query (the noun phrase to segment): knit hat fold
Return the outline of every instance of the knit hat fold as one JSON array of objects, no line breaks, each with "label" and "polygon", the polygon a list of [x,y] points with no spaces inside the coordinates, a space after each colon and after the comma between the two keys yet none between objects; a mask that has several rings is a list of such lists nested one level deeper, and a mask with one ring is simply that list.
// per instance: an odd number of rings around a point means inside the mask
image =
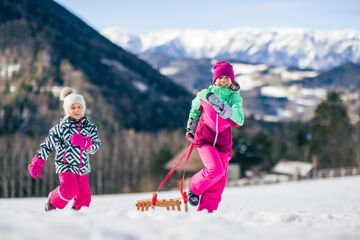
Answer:
[{"label": "knit hat fold", "polygon": [[233,72],[233,67],[230,63],[223,61],[221,61],[217,63],[213,66],[213,83],[215,82],[218,77],[222,76],[226,76],[230,77],[233,83],[235,82],[234,71]]}]

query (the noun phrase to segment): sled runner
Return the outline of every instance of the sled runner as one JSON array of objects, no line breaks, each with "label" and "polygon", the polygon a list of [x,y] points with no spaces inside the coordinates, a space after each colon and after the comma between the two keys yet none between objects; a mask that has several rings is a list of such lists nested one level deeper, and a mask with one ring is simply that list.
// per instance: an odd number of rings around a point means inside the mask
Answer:
[{"label": "sled runner", "polygon": [[[188,211],[187,200],[187,193],[183,190],[183,186],[186,168],[186,166],[190,157],[191,153],[193,149],[193,144],[190,145],[190,146],[185,152],[177,163],[171,170],[164,179],[160,185],[155,193],[153,193],[153,197],[148,199],[137,200],[136,204],[137,210],[146,211],[148,211],[151,207],[151,209],[155,209],[155,207],[166,207],[168,211],[169,210],[175,210],[175,208],[179,211],[181,211],[181,202],[183,199],[184,205],[184,209],[186,213]],[[157,199],[157,194],[160,189],[163,185],[168,179],[178,166],[186,155],[187,153],[188,155],[185,164],[183,175],[181,183],[180,194],[181,192],[181,197],[177,198],[165,199]]]}]

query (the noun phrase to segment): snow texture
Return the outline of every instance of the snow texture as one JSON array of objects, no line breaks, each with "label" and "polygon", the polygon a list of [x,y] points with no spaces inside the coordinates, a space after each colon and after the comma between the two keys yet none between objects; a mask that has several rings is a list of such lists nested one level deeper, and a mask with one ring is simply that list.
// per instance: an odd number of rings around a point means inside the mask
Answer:
[{"label": "snow texture", "polygon": [[[90,208],[75,212],[68,205],[63,211],[44,212],[45,198],[0,199],[0,238],[5,240],[18,239],[118,239],[134,240],[139,239],[159,240],[172,239],[186,240],[195,239],[266,239],[270,240],[289,239],[304,239],[345,240],[360,239],[360,193],[359,188],[360,176],[339,178],[314,180],[267,185],[263,185],[239,187],[227,187],[223,195],[223,199],[217,212],[210,214],[206,212],[196,212],[196,208],[190,207],[189,212],[168,211],[159,208],[145,212],[138,212],[135,207],[136,200],[151,197],[151,193],[129,194],[94,196]],[[159,192],[158,198],[180,197],[179,191]]]}]

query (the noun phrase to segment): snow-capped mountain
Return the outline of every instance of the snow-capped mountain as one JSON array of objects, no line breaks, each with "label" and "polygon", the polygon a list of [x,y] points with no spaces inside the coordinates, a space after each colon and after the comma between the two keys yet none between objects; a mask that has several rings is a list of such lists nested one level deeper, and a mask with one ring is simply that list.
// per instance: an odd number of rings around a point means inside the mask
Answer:
[{"label": "snow-capped mountain", "polygon": [[[359,88],[356,80],[358,65],[345,64],[349,62],[360,63],[360,33],[349,30],[326,32],[319,32],[295,29],[285,29],[264,31],[251,29],[233,30],[213,32],[201,30],[168,30],[136,36],[127,33],[117,28],[109,28],[101,33],[127,50],[131,51],[150,64],[161,73],[167,76],[179,85],[194,93],[208,85],[211,78],[211,66],[218,60],[227,60],[233,64],[236,79],[240,84],[245,107],[247,115],[268,121],[302,120],[307,121],[313,116],[313,112],[318,104],[326,98],[328,92],[333,91],[346,95],[350,94],[345,102],[349,109],[352,122],[358,121],[358,111],[360,107],[360,96],[357,92]],[[338,80],[341,84],[335,84]]]},{"label": "snow-capped mountain", "polygon": [[129,34],[116,27],[110,27],[101,32],[102,34],[117,44],[129,51],[136,54],[151,53],[159,54],[179,58],[210,58],[235,59],[250,63],[260,63],[275,66],[279,66],[294,67],[303,69],[307,68],[317,70],[328,70],[347,62],[360,63],[360,33],[352,30],[330,31],[316,31],[300,29],[274,29],[270,30],[248,29],[233,29],[221,31],[193,30],[170,30],[170,29],[144,34],[137,36]]}]

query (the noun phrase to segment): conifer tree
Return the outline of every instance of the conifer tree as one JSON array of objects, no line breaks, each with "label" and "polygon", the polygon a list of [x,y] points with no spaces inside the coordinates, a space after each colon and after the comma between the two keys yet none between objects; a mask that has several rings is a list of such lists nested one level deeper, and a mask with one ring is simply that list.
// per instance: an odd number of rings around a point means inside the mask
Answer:
[{"label": "conifer tree", "polygon": [[350,166],[354,165],[352,143],[351,145],[352,137],[352,127],[345,107],[337,93],[330,93],[325,101],[324,101],[315,109],[315,114],[310,123],[311,140],[309,141],[310,154],[317,157],[318,161],[318,169]]}]

